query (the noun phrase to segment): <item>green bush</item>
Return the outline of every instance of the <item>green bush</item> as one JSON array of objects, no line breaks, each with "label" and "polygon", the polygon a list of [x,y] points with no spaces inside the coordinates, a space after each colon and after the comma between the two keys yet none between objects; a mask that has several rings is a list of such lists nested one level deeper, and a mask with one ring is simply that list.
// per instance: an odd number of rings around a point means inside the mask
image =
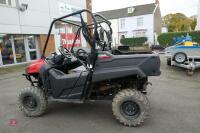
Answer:
[{"label": "green bush", "polygon": [[140,46],[145,45],[143,44],[147,41],[147,37],[140,37],[136,38],[124,38],[120,40],[121,44],[130,46],[131,47],[136,46]]},{"label": "green bush", "polygon": [[168,44],[168,45],[172,45],[173,43],[173,38],[176,37],[180,37],[184,35],[184,36],[188,35],[186,34],[189,33],[189,34],[192,38],[193,41],[199,43],[200,43],[200,31],[190,31],[192,32],[175,32],[163,33],[158,36],[158,40],[159,44],[164,46]]}]

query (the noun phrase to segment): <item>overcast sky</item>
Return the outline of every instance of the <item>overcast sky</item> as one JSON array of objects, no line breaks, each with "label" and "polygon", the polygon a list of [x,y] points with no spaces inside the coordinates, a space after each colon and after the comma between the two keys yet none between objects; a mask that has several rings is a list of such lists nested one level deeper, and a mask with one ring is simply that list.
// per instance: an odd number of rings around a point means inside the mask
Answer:
[{"label": "overcast sky", "polygon": [[[160,0],[161,13],[162,15],[163,16],[170,13],[175,13],[179,12],[183,13],[188,16],[191,16],[197,14],[197,10],[198,2],[200,0]],[[96,12],[102,11],[109,10],[126,7],[143,4],[149,3],[153,3],[155,1],[153,0],[92,0],[93,2],[92,7],[93,5],[93,11]]]}]

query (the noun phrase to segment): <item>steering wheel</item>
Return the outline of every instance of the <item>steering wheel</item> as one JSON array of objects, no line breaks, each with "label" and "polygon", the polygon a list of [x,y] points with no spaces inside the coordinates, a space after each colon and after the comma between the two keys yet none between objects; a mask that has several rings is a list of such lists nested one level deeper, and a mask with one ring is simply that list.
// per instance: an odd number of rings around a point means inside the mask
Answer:
[{"label": "steering wheel", "polygon": [[72,54],[70,53],[68,49],[63,46],[60,46],[59,49],[58,49],[61,54],[62,55],[67,58],[71,59],[72,58]]},{"label": "steering wheel", "polygon": [[76,55],[78,59],[79,58],[84,61],[86,61],[89,55],[84,49],[79,49],[76,51]]}]

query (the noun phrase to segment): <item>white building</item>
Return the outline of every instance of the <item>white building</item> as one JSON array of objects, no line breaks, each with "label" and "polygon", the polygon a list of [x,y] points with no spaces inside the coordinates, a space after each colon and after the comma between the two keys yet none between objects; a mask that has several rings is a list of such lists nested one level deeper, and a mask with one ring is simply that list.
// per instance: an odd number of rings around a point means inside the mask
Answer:
[{"label": "white building", "polygon": [[131,37],[147,37],[148,39],[149,45],[156,44],[157,44],[156,40],[157,36],[161,31],[162,22],[159,4],[158,0],[156,3],[135,6],[114,10],[112,10],[100,12],[98,13],[101,14],[111,21],[113,30],[113,43],[116,45],[120,45],[120,39],[124,37],[128,38]]},{"label": "white building", "polygon": [[[29,61],[34,60],[40,57],[40,54],[43,48],[45,39],[48,32],[49,27],[52,20],[59,17],[75,11],[81,9],[86,8],[86,0],[0,0],[0,66],[12,64],[21,63]],[[58,38],[59,38],[60,33],[64,31],[68,33],[73,30],[69,27],[65,26],[65,29],[56,29],[55,25],[54,30],[56,35],[54,41],[54,37],[55,36],[51,35],[49,45],[51,46],[47,49],[47,53],[56,50],[57,46],[55,45],[55,41],[59,42]],[[70,20],[77,21],[78,17],[71,17]]]},{"label": "white building", "polygon": [[200,0],[199,1],[198,8],[198,12],[197,23],[196,30],[200,30]]}]

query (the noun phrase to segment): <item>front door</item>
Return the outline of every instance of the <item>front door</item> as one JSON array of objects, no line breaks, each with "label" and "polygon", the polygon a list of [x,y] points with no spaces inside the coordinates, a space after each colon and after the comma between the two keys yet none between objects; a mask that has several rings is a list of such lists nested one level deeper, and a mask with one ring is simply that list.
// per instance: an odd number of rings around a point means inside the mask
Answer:
[{"label": "front door", "polygon": [[29,35],[26,36],[28,47],[27,48],[27,52],[28,60],[37,60],[35,59],[39,58],[38,51],[38,40],[37,36]]}]

